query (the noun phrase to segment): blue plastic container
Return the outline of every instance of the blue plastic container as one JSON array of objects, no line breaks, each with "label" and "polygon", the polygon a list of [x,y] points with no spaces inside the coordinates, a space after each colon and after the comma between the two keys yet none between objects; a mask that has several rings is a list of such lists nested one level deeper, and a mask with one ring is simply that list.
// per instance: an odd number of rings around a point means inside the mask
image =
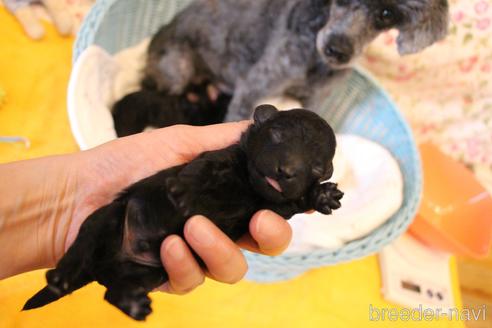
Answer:
[{"label": "blue plastic container", "polygon": [[[337,132],[356,134],[374,141],[386,147],[398,161],[404,177],[404,202],[400,210],[385,223],[366,237],[353,241],[334,251],[320,250],[302,254],[271,257],[245,252],[250,267],[247,278],[260,282],[270,282],[290,279],[312,268],[344,262],[364,257],[376,252],[402,234],[414,218],[420,201],[422,185],[422,175],[419,155],[409,127],[393,102],[382,89],[365,73],[355,70],[345,84],[339,85],[318,112],[332,125]],[[188,5],[193,0],[98,0],[85,20],[77,38],[74,49],[74,62],[86,47],[92,44],[98,44],[112,54],[133,45],[156,32],[160,26],[171,20],[174,15]]]}]

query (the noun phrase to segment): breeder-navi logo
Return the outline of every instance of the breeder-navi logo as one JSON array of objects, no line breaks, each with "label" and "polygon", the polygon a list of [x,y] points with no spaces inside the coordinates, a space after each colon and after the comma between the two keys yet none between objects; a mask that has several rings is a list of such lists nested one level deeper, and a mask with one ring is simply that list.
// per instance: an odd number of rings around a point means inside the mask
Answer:
[{"label": "breeder-navi logo", "polygon": [[462,309],[452,308],[446,311],[441,309],[425,308],[421,305],[417,308],[410,309],[408,308],[397,309],[399,308],[378,308],[370,304],[369,309],[369,321],[401,321],[405,322],[412,321],[438,321],[441,319],[446,320],[463,321],[485,321],[487,317],[487,309],[486,305],[475,309]]}]

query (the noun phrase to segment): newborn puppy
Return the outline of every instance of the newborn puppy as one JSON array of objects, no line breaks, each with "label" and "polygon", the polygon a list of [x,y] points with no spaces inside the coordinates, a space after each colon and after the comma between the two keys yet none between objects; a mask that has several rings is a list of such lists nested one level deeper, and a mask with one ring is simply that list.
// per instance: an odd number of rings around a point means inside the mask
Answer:
[{"label": "newborn puppy", "polygon": [[254,213],[261,209],[269,209],[288,219],[295,215],[312,209],[328,214],[341,206],[339,202],[343,195],[334,183],[321,183],[331,177],[333,172],[332,161],[335,153],[336,141],[333,130],[324,120],[312,112],[299,109],[283,112],[270,105],[264,105],[257,108],[254,115],[254,122],[242,136],[238,143],[221,150],[206,152],[187,164],[166,169],[127,188],[111,203],[97,210],[84,222],[74,243],[55,267],[46,274],[48,285],[29,300],[24,306],[24,310],[40,307],[56,300],[78,289],[94,280],[107,287],[105,299],[135,320],[144,320],[151,311],[148,293],[169,279],[161,263],[159,250],[163,239],[172,234],[183,236],[183,230],[186,220],[194,215],[200,214],[209,218],[234,241],[248,231],[249,222]]},{"label": "newborn puppy", "polygon": [[232,97],[224,93],[220,93],[208,82],[197,84],[190,84],[182,95],[171,95],[165,92],[159,92],[155,90],[146,88],[128,95],[114,104],[112,112],[116,132],[118,137],[122,137],[142,132],[145,128],[150,127],[161,128],[178,124],[183,124],[199,126],[215,124],[223,122],[230,102]]}]

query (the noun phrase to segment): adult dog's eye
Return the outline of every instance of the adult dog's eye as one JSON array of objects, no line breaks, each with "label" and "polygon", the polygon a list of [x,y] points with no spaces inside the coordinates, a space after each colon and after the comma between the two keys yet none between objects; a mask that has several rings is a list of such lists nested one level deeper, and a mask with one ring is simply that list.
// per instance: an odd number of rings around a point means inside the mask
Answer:
[{"label": "adult dog's eye", "polygon": [[378,17],[377,15],[376,20],[376,28],[381,29],[386,29],[392,27],[398,22],[399,18],[399,16],[395,10],[391,8],[384,8],[379,11]]}]

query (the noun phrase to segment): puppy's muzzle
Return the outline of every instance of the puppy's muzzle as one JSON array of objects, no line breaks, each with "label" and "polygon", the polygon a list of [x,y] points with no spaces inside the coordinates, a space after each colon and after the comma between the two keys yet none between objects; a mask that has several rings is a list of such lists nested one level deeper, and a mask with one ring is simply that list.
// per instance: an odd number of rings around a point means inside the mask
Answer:
[{"label": "puppy's muzzle", "polygon": [[284,195],[287,199],[291,198],[295,198],[304,193],[307,185],[308,175],[305,166],[302,162],[292,161],[288,161],[290,162],[279,163],[273,176],[273,180],[278,184],[273,184],[269,181],[270,185],[276,189]]}]

